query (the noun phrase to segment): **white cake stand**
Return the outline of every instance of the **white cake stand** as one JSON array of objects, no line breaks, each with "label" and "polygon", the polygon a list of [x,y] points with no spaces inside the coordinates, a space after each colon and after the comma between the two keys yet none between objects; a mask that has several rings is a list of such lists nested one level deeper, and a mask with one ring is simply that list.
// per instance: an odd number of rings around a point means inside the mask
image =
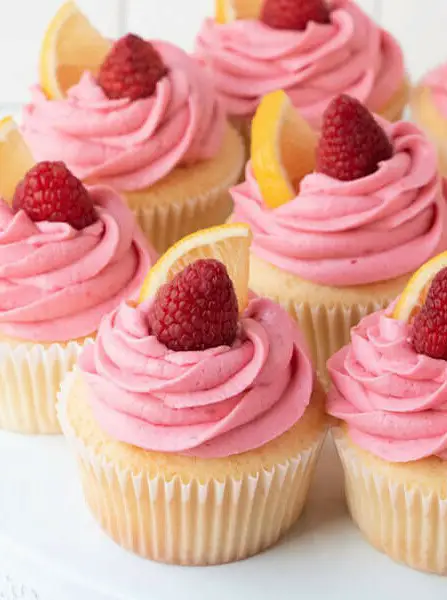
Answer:
[{"label": "white cake stand", "polygon": [[124,551],[105,536],[93,520],[84,504],[74,463],[62,438],[30,438],[0,433],[0,600],[289,600],[321,598],[337,600],[395,600],[399,598],[447,600],[447,579],[422,574],[398,565],[369,547],[351,523],[344,507],[340,469],[331,446],[326,447],[318,472],[306,513],[292,533],[275,548],[259,556],[236,564],[219,567],[197,568],[170,567],[143,560]]}]

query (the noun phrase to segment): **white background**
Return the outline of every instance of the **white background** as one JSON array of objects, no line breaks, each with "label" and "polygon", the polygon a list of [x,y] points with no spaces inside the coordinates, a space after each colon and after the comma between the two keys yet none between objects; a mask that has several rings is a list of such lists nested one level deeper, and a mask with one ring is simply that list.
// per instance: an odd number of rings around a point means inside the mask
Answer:
[{"label": "white background", "polygon": [[[21,103],[27,100],[29,85],[36,80],[36,66],[40,43],[45,27],[62,0],[0,0],[0,112],[15,111]],[[213,12],[214,0],[79,0],[79,4],[97,26],[107,35],[115,37],[129,30],[150,37],[164,38],[175,42],[187,49],[191,48],[195,34],[203,18]],[[447,24],[447,0],[358,0],[360,4],[382,24],[396,35],[403,46],[411,78],[416,79],[429,68],[447,59],[447,45],[445,39],[445,32]]]},{"label": "white background", "polygon": [[[0,431],[0,470],[3,488],[9,493],[0,493],[0,600],[392,600],[446,600],[447,583],[445,578],[426,575],[395,563],[365,542],[348,516],[342,493],[341,467],[329,442],[319,462],[313,487],[303,517],[277,547],[248,560],[216,567],[198,568],[172,567],[142,560],[112,543],[96,524],[85,505],[74,464],[66,443],[60,436],[41,436],[34,439]],[[14,583],[5,587],[5,573]],[[34,465],[30,471],[30,452]]]}]

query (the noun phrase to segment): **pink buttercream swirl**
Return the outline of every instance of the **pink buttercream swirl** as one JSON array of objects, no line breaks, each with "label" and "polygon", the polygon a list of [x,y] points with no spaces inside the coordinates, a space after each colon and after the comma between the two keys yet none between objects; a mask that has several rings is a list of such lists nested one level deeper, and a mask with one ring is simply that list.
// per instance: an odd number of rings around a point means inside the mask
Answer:
[{"label": "pink buttercream swirl", "polygon": [[302,180],[299,194],[294,200],[275,209],[268,209],[265,205],[249,164],[247,170],[247,181],[232,190],[235,205],[234,220],[249,223],[254,235],[253,253],[282,269],[315,283],[338,286],[366,284],[390,279],[412,272],[433,255],[447,248],[447,214],[442,182],[438,174],[436,153],[433,147],[418,128],[410,123],[402,122],[392,125],[381,121],[395,149],[392,158],[381,163],[377,171],[369,176],[349,182],[340,181],[320,173],[312,173]]},{"label": "pink buttercream swirl", "polygon": [[431,71],[422,81],[422,86],[429,88],[432,94],[433,99],[436,106],[443,116],[447,118],[447,65],[445,64]]},{"label": "pink buttercream swirl", "polygon": [[403,322],[392,319],[384,312],[379,312],[365,318],[352,332],[352,342],[333,356],[328,362],[328,368],[333,384],[328,400],[327,409],[331,415],[346,422],[352,440],[361,447],[385,460],[393,462],[409,462],[432,456],[438,456],[447,460],[447,362],[416,353],[409,340],[410,326]]},{"label": "pink buttercream swirl", "polygon": [[332,98],[341,93],[347,93],[357,98],[375,112],[379,112],[398,90],[404,80],[404,66],[402,52],[397,42],[386,32],[378,27],[355,3],[348,0],[333,0],[330,24],[309,23],[305,31],[287,31],[270,28],[259,20],[241,20],[221,25],[210,19],[206,20],[197,38],[197,54],[213,75],[218,90],[230,115],[252,116],[263,95],[278,89],[285,89],[301,113],[312,125],[319,127],[323,112]]},{"label": "pink buttercream swirl", "polygon": [[169,70],[167,75],[159,81],[153,97],[132,101],[127,99],[113,100],[108,99],[91,74],[86,72],[79,83],[68,91],[67,98],[59,101],[48,100],[39,87],[33,88],[31,104],[25,107],[23,117],[23,134],[37,160],[63,160],[80,179],[109,184],[118,190],[131,191],[149,187],[166,176],[177,167],[213,158],[222,146],[225,127],[225,115],[211,80],[193,57],[173,45],[162,42],[153,42]]},{"label": "pink buttercream swirl", "polygon": [[37,342],[67,341],[87,336],[95,332],[103,315],[112,310],[123,300],[137,293],[148,270],[156,258],[136,224],[133,215],[114,191],[107,187],[96,186],[89,189],[98,217],[96,222],[82,230],[77,230],[65,223],[43,221],[34,223],[23,210],[14,214],[10,206],[0,199],[0,331],[5,335]]},{"label": "pink buttercream swirl", "polygon": [[147,303],[135,308],[123,303],[116,311],[103,320],[95,344],[85,349],[79,363],[90,390],[89,399],[98,422],[114,439],[148,450],[190,455],[207,458],[230,456],[257,448],[285,433],[302,417],[310,400],[313,387],[313,370],[300,334],[284,310],[269,300],[253,299],[241,317],[237,338],[231,347],[225,346],[198,352],[172,352],[149,333],[148,314],[150,307]]}]

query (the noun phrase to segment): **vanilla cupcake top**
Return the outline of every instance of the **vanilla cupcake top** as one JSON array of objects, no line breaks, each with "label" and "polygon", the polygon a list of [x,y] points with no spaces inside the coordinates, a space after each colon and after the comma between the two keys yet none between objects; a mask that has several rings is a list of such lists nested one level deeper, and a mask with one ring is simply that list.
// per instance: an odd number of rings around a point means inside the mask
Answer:
[{"label": "vanilla cupcake top", "polygon": [[[347,427],[350,437],[357,445],[383,459],[392,462],[409,462],[432,456],[447,458],[447,270],[443,268],[434,279],[422,308],[413,306],[418,311],[414,319],[411,310],[405,319],[399,304],[386,311],[379,312],[366,317],[352,331],[352,343],[338,352],[328,362],[328,369],[333,385],[328,397],[327,410],[329,414],[341,420]],[[417,286],[417,277],[409,285],[411,294],[411,286]],[[446,260],[444,252],[442,263]]]},{"label": "vanilla cupcake top", "polygon": [[0,199],[0,332],[4,335],[35,342],[67,341],[82,338],[95,332],[103,315],[112,310],[124,299],[133,296],[138,292],[148,268],[155,260],[155,253],[148,245],[136,224],[133,216],[120,197],[111,189],[103,186],[85,187],[70,172],[63,163],[42,162],[33,167],[17,187],[12,206]]},{"label": "vanilla cupcake top", "polygon": [[212,19],[205,20],[197,39],[197,53],[213,75],[216,86],[230,115],[252,116],[260,100],[265,94],[278,89],[285,89],[301,113],[314,126],[319,128],[323,112],[334,95],[347,93],[359,99],[375,112],[380,112],[402,85],[404,77],[403,55],[399,45],[390,34],[380,28],[352,0],[315,1],[312,9],[305,5],[306,14],[301,14],[301,3],[291,2],[289,7],[278,0],[265,0],[259,19],[236,20],[221,25]]},{"label": "vanilla cupcake top", "polygon": [[443,183],[438,173],[436,151],[426,137],[415,125],[405,122],[390,124],[371,115],[358,101],[344,95],[334,99],[326,110],[321,135],[318,141],[315,172],[307,175],[298,183],[295,198],[275,208],[268,208],[249,162],[246,181],[232,190],[235,206],[234,219],[250,224],[254,237],[252,250],[255,255],[280,268],[306,280],[325,285],[340,286],[368,284],[394,278],[412,272],[429,258],[447,247],[447,217]]},{"label": "vanilla cupcake top", "polygon": [[232,283],[223,264],[213,259],[203,259],[193,263],[160,288],[156,297],[136,306],[125,303],[102,320],[96,341],[83,352],[79,364],[89,389],[88,398],[98,423],[114,439],[148,450],[181,454],[204,458],[225,457],[258,448],[289,430],[303,415],[310,401],[314,380],[313,369],[297,327],[283,309],[269,300],[254,297],[238,317],[238,303]]},{"label": "vanilla cupcake top", "polygon": [[32,103],[25,107],[23,115],[23,134],[37,160],[63,160],[76,176],[84,180],[109,184],[119,190],[132,191],[149,187],[178,167],[213,158],[221,148],[226,124],[224,112],[210,79],[196,61],[174,45],[164,42],[148,42],[130,34],[116,42],[101,67],[98,77],[86,71],[79,83],[70,89],[63,100],[48,100],[39,85],[32,89]]}]

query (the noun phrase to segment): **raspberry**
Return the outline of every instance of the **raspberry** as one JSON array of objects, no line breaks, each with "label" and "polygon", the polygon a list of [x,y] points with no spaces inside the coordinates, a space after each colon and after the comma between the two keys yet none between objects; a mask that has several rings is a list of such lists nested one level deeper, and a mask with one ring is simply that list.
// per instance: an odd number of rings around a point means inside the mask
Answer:
[{"label": "raspberry", "polygon": [[317,150],[317,171],[342,181],[350,181],[365,177],[375,172],[378,168],[378,163],[390,159],[393,154],[393,147],[385,132],[372,115],[359,101],[347,95],[340,95],[332,100],[324,114],[321,136]]},{"label": "raspberry", "polygon": [[306,29],[307,24],[311,21],[319,23],[325,24],[330,22],[330,12],[325,0],[266,0],[262,9],[261,16],[261,20],[267,25],[272,28],[277,29],[301,31]]},{"label": "raspberry", "polygon": [[167,74],[167,69],[160,55],[152,44],[133,34],[129,34],[115,42],[99,70],[98,83],[109,99],[127,98],[133,101],[138,99],[150,97],[155,91],[157,83]]},{"label": "raspberry", "polygon": [[425,303],[413,321],[411,335],[411,341],[416,352],[434,358],[447,360],[447,267],[437,273],[430,287]]},{"label": "raspberry", "polygon": [[22,210],[35,222],[41,221],[64,222],[69,224],[76,229],[80,230],[90,225],[96,221],[97,217],[91,197],[82,183],[71,173],[63,162],[55,162],[45,161],[36,164],[25,176],[23,180],[17,186],[13,199],[12,205],[15,212]]},{"label": "raspberry", "polygon": [[200,259],[188,266],[174,277],[172,281],[166,284],[159,289],[150,313],[149,322],[153,333],[162,344],[175,351],[196,351],[226,345],[231,345],[235,339],[238,321],[238,303],[232,282],[224,265],[215,259]]}]

